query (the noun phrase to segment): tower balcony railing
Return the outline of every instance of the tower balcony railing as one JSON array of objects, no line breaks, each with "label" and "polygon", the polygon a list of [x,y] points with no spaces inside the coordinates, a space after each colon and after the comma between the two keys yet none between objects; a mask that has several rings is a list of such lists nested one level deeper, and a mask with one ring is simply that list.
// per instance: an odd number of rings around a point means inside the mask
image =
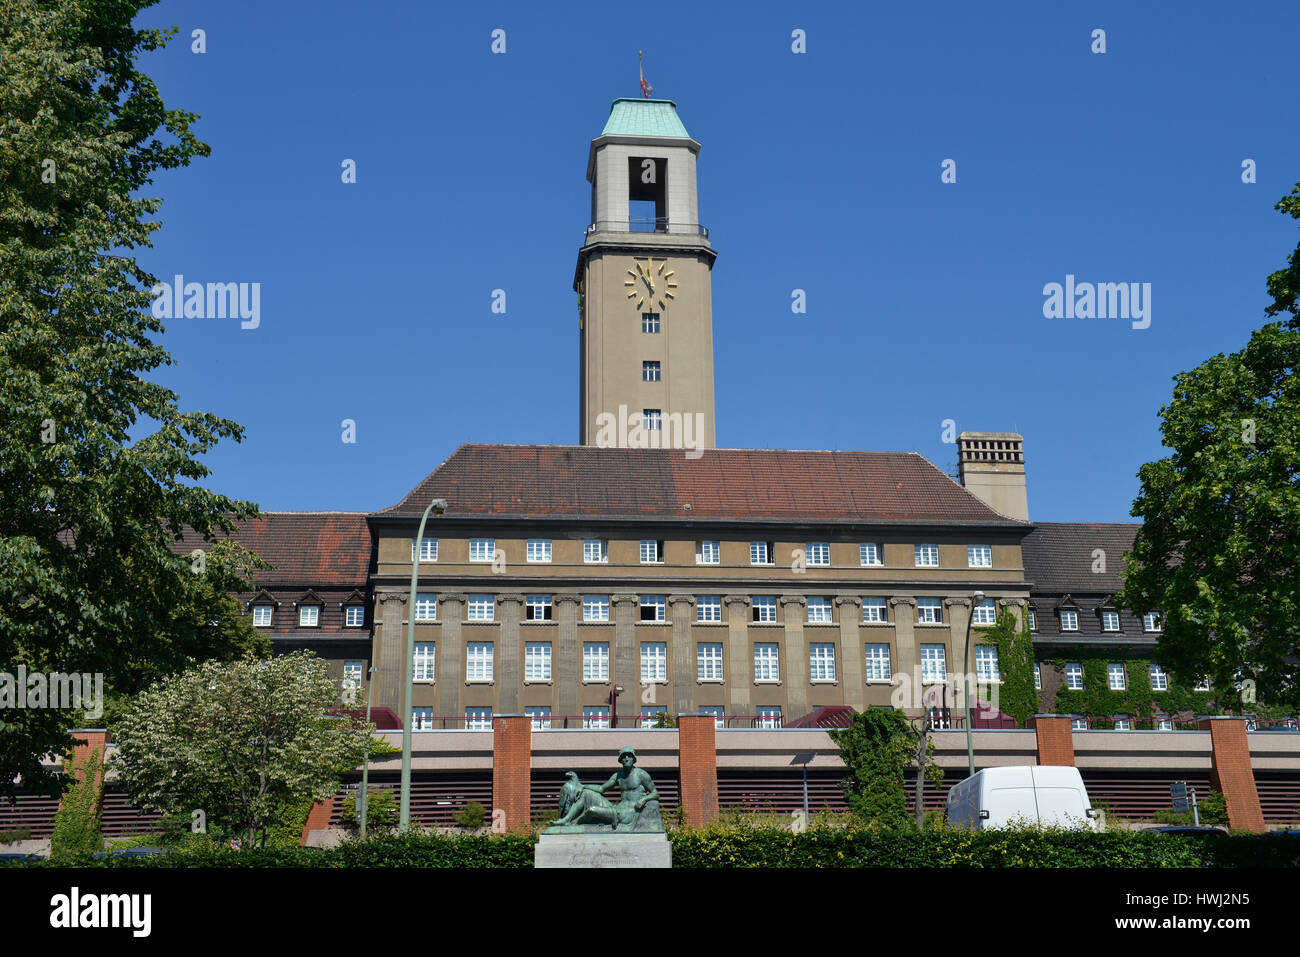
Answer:
[{"label": "tower balcony railing", "polygon": [[708,229],[702,225],[671,222],[665,217],[651,217],[598,221],[589,225],[586,230],[587,235],[597,232],[613,232],[654,233],[684,235],[697,235],[707,239],[709,235]]}]

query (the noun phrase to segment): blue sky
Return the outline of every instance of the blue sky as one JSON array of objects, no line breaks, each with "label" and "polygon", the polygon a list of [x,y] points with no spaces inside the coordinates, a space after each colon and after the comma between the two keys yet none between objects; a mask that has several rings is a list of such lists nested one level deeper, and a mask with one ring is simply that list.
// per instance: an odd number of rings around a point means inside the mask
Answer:
[{"label": "blue sky", "polygon": [[[195,128],[213,154],[155,179],[163,226],[139,261],[162,279],[261,283],[260,327],[228,319],[172,319],[162,340],[177,362],[156,375],[181,395],[181,405],[235,419],[248,434],[209,453],[210,486],[269,508],[374,510],[392,504],[463,442],[576,443],[578,328],[572,273],[589,214],[586,155],[615,97],[637,95],[637,49],[656,97],[671,98],[699,143],[699,211],[719,255],[712,275],[718,440],[723,447],[914,450],[952,472],[956,447],[942,441],[944,419],[970,430],[1017,430],[1025,436],[1031,520],[1128,521],[1140,464],[1161,456],[1158,410],[1170,397],[1173,375],[1219,352],[1239,350],[1264,319],[1264,281],[1297,244],[1296,223],[1271,208],[1300,178],[1300,129],[1295,122],[1294,42],[1300,11],[1293,1],[1249,4],[1001,4],[847,5],[658,3],[654,5],[163,2],[136,23],[181,28],[167,48],[142,60],[170,106],[201,114]],[[1151,327],[1137,331],[1121,319],[1045,319],[1043,286],[1070,274],[1079,281],[1151,283]],[[506,315],[491,313],[492,289],[507,291]],[[791,313],[793,289],[806,290],[807,315]],[[357,161],[357,183],[341,183],[343,160]],[[956,160],[957,183],[941,183],[943,160]],[[1106,53],[1091,53],[1093,29],[1106,30]],[[807,53],[792,53],[792,30],[805,30]],[[192,53],[192,30],[205,30],[206,54]],[[356,443],[342,442],[342,419],[356,421]],[[1245,158],[1255,160],[1257,183],[1241,182]],[[496,28],[505,31],[506,53],[490,52]]]}]

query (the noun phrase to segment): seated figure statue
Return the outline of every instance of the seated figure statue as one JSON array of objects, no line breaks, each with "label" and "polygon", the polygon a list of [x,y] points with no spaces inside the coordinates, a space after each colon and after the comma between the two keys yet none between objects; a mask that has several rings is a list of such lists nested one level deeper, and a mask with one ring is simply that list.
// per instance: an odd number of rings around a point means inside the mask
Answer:
[{"label": "seated figure statue", "polygon": [[[619,763],[623,766],[601,786],[581,784],[575,772],[568,772],[560,797],[560,817],[552,824],[560,826],[606,826],[614,830],[641,831],[663,831],[658,792],[649,774],[635,765],[636,757],[634,748],[624,746],[619,753]],[[602,793],[617,784],[622,795],[617,803],[610,803]]]}]

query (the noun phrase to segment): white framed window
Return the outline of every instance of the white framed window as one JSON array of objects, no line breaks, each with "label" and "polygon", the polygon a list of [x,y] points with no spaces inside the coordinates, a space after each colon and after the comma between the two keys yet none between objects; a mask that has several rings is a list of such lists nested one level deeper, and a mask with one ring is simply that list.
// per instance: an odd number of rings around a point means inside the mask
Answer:
[{"label": "white framed window", "polygon": [[1089,729],[1085,718],[1074,718],[1071,722],[1071,726],[1072,730],[1085,731]]},{"label": "white framed window", "polygon": [[416,707],[412,709],[412,730],[416,731],[431,730],[433,726],[433,709],[430,707]]},{"label": "white framed window", "polygon": [[272,623],[272,610],[273,606],[268,604],[261,604],[253,607],[253,625],[256,627],[270,627]]},{"label": "white framed window", "polygon": [[1173,722],[1168,716],[1161,716],[1157,718],[1156,726],[1156,730],[1161,731],[1173,731]]},{"label": "white framed window", "polygon": [[1109,690],[1118,691],[1125,691],[1127,686],[1126,671],[1125,666],[1121,663],[1109,663],[1107,669]]},{"label": "white framed window", "polygon": [[641,729],[654,729],[658,724],[659,720],[667,714],[666,706],[643,706],[641,710]]},{"label": "white framed window", "polygon": [[769,542],[750,542],[750,557],[751,565],[769,565],[774,563],[774,554],[773,543]]},{"label": "white framed window", "polygon": [[1162,630],[1161,616],[1159,612],[1149,612],[1143,615],[1144,630],[1150,632],[1158,632]]},{"label": "white framed window", "polygon": [[660,314],[655,313],[646,313],[642,315],[642,324],[641,328],[643,333],[658,334],[661,330]]},{"label": "white framed window", "polygon": [[1036,617],[1034,609],[1031,608],[1027,610],[1029,629],[1032,631],[1036,630]]},{"label": "white framed window", "polygon": [[1204,677],[1196,682],[1193,687],[1193,691],[1200,692],[1207,692],[1211,690],[1211,685],[1208,677]]},{"label": "white framed window", "polygon": [[1114,730],[1119,731],[1131,731],[1131,719],[1117,716],[1114,720]]},{"label": "white framed window", "polygon": [[583,706],[583,729],[609,729],[610,723],[609,706]]},{"label": "white framed window", "polygon": [[639,620],[643,622],[666,622],[666,597],[662,595],[642,595],[639,599]]},{"label": "white framed window", "polygon": [[832,600],[827,597],[812,596],[807,599],[808,616],[807,621],[811,624],[828,624],[833,622],[833,607]]},{"label": "white framed window", "polygon": [[642,365],[642,380],[648,382],[656,382],[660,381],[661,373],[661,365],[659,361],[643,360]]},{"label": "white framed window", "polygon": [[609,621],[609,606],[610,600],[608,595],[583,595],[583,620],[587,622]]},{"label": "white framed window", "polygon": [[1156,691],[1164,691],[1168,689],[1168,678],[1167,674],[1159,664],[1149,664],[1149,671],[1151,690]]},{"label": "white framed window", "polygon": [[943,683],[946,679],[946,650],[944,645],[938,644],[921,644],[920,648],[923,683]]},{"label": "white framed window", "polygon": [[344,680],[345,684],[350,683],[352,688],[360,688],[363,679],[364,661],[345,661],[343,669]]},{"label": "white framed window", "polygon": [[783,727],[782,712],[780,706],[757,706],[756,711],[756,727],[762,729],[777,729]]},{"label": "white framed window", "polygon": [[641,679],[642,683],[667,682],[666,642],[642,642],[640,646]]},{"label": "white framed window", "polygon": [[887,609],[886,600],[882,597],[865,597],[862,606],[863,611],[862,622],[867,623],[887,623]]},{"label": "white framed window", "polygon": [[316,605],[302,605],[299,609],[299,627],[317,627],[319,624],[319,618],[320,606]]},{"label": "white framed window", "polygon": [[471,682],[493,682],[493,642],[469,642],[466,646],[467,655],[466,660],[466,681]]},{"label": "white framed window", "polygon": [[552,648],[550,642],[525,642],[525,655],[524,678],[525,682],[546,682],[551,680],[552,674]]},{"label": "white framed window", "polygon": [[605,642],[584,642],[583,649],[583,680],[591,682],[604,682],[609,680],[609,644]]},{"label": "white framed window", "polygon": [[890,681],[892,677],[890,646],[884,643],[871,643],[865,645],[865,673],[867,682]]},{"label": "white framed window", "polygon": [[1060,611],[1061,631],[1078,631],[1078,614],[1076,609],[1062,608]]},{"label": "white framed window", "polygon": [[642,540],[640,543],[640,562],[644,564],[654,564],[663,563],[664,559],[664,542],[655,540]]},{"label": "white framed window", "polygon": [[752,618],[753,622],[768,623],[777,622],[777,596],[755,596],[752,601]]},{"label": "white framed window", "polygon": [[937,598],[919,598],[917,602],[917,623],[930,623],[937,624],[942,623],[942,609],[941,600]]},{"label": "white framed window", "polygon": [[990,598],[986,598],[972,610],[972,624],[977,626],[984,625],[993,625],[996,621],[996,609],[994,600]]},{"label": "white framed window", "polygon": [[697,711],[701,714],[715,717],[715,729],[721,729],[725,727],[725,721],[724,708],[721,706],[700,706]]},{"label": "white framed window", "polygon": [[998,650],[996,646],[988,645],[977,645],[976,650],[976,669],[977,681],[993,683],[1001,681],[998,657]]},{"label": "white framed window", "polygon": [[968,548],[968,567],[979,568],[992,567],[992,561],[991,546],[987,545],[970,545]]},{"label": "white framed window", "polygon": [[1081,664],[1077,663],[1067,663],[1066,668],[1066,685],[1068,690],[1082,690],[1083,686],[1083,669]]},{"label": "white framed window", "polygon": [[643,428],[647,431],[656,431],[660,430],[662,425],[661,410],[657,409],[644,409],[642,413],[642,422]]},{"label": "white framed window", "polygon": [[608,552],[607,541],[602,539],[590,539],[584,541],[584,563],[606,563],[608,560]]},{"label": "white framed window", "polygon": [[876,543],[864,543],[860,545],[860,564],[863,566],[879,566],[883,564],[880,546]]},{"label": "white framed window", "polygon": [[493,594],[469,594],[467,620],[475,622],[492,622],[494,618],[495,599]]},{"label": "white framed window", "polygon": [[436,594],[428,593],[422,593],[417,595],[414,612],[416,621],[436,621],[437,599]]},{"label": "white framed window", "polygon": [[697,678],[701,681],[723,681],[722,643],[697,643]]},{"label": "white framed window", "polygon": [[830,566],[830,552],[829,543],[818,543],[807,543],[806,548],[806,561],[808,565]]},{"label": "white framed window", "polygon": [[526,706],[524,709],[525,716],[531,719],[531,730],[549,730],[551,727],[551,708],[548,706]]},{"label": "white framed window", "polygon": [[811,681],[836,681],[835,654],[835,647],[833,643],[809,643],[809,672]]},{"label": "white framed window", "polygon": [[467,707],[465,711],[466,721],[466,730],[475,731],[492,731],[492,707]]},{"label": "white framed window", "polygon": [[715,595],[697,596],[696,604],[697,616],[697,623],[720,623],[722,619],[722,597]]},{"label": "white framed window", "polygon": [[434,682],[436,671],[436,651],[434,642],[416,642],[414,646],[413,659],[413,680],[417,682]]},{"label": "white framed window", "polygon": [[697,564],[720,564],[720,542],[716,541],[701,541],[697,542],[696,555],[696,560]]},{"label": "white framed window", "polygon": [[754,643],[754,682],[778,682],[780,678],[779,653],[779,645],[775,643]]},{"label": "white framed window", "polygon": [[1034,667],[1034,684],[1035,690],[1040,691],[1042,690],[1040,664],[1035,662]]},{"label": "white framed window", "polygon": [[939,550],[937,545],[926,544],[914,546],[915,567],[938,567],[939,563]]},{"label": "white framed window", "polygon": [[552,541],[548,539],[529,539],[526,545],[526,560],[530,563],[550,563],[552,559]]},{"label": "white framed window", "polygon": [[[436,562],[438,553],[438,538],[422,538],[419,552],[419,562]],[[416,543],[413,539],[412,544],[412,561],[416,561]]]},{"label": "white framed window", "polygon": [[1105,609],[1101,611],[1102,630],[1105,632],[1115,632],[1119,631],[1119,613],[1115,610]]},{"label": "white framed window", "polygon": [[553,607],[552,596],[547,594],[526,595],[525,614],[525,621],[553,621]]},{"label": "white framed window", "polygon": [[365,611],[364,605],[349,605],[345,607],[345,627],[364,627]]},{"label": "white framed window", "polygon": [[471,538],[469,549],[469,561],[474,562],[492,562],[495,554],[495,538]]}]

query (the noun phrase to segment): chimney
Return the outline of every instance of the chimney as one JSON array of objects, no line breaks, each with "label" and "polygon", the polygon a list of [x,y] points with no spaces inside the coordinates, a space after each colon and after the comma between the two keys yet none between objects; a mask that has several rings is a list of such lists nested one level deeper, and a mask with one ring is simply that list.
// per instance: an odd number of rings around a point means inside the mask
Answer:
[{"label": "chimney", "polygon": [[958,436],[959,454],[959,480],[966,489],[1002,515],[1022,521],[1028,521],[1027,493],[1023,452],[1023,436],[1007,432],[963,432]]}]

